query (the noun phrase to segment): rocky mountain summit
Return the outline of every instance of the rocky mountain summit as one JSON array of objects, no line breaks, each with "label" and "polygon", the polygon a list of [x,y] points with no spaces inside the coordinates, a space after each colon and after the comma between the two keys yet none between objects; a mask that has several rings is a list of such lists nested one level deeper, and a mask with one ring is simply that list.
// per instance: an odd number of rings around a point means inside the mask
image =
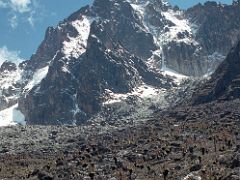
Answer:
[{"label": "rocky mountain summit", "polygon": [[[157,108],[165,108],[169,106],[168,97],[182,87],[180,81],[190,77],[200,77],[211,74],[223,60],[231,48],[239,39],[240,17],[239,4],[225,5],[210,2],[196,6],[184,11],[172,6],[165,1],[157,0],[144,1],[140,0],[95,0],[91,6],[86,6],[65,19],[56,27],[49,27],[46,31],[45,38],[34,55],[30,59],[16,66],[7,63],[3,64],[1,69],[7,69],[0,72],[1,78],[1,102],[0,106],[2,110],[18,112],[23,116],[28,124],[80,124],[90,119],[98,117],[105,118],[111,113],[118,118],[123,115],[140,116],[139,114],[151,113]],[[4,113],[0,113],[2,122],[7,118],[14,122],[14,116],[9,117]],[[233,21],[227,19],[235,19]]]}]

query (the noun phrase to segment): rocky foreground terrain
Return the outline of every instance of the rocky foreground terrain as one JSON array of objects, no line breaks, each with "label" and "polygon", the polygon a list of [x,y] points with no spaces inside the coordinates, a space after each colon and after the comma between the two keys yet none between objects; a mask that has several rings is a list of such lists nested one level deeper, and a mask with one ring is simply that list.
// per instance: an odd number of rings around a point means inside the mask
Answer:
[{"label": "rocky foreground terrain", "polygon": [[240,100],[233,100],[235,101],[214,102],[207,104],[189,107],[179,107],[174,110],[169,110],[157,112],[151,117],[144,120],[140,123],[136,120],[126,126],[122,121],[118,122],[105,123],[100,126],[96,125],[87,125],[79,127],[69,126],[25,126],[7,127],[0,129],[1,142],[0,157],[0,179],[7,179],[113,179],[195,179],[213,179],[236,180],[240,178]]},{"label": "rocky foreground terrain", "polygon": [[[0,121],[4,122],[10,117],[25,120],[26,126],[15,126],[0,128],[0,179],[32,179],[49,180],[53,179],[120,180],[132,179],[141,180],[177,179],[188,180],[240,180],[240,41],[235,45],[227,56],[226,52],[239,38],[239,13],[240,4],[237,2],[229,6],[209,2],[189,9],[185,15],[161,1],[152,0],[145,4],[144,1],[96,0],[92,6],[85,7],[72,15],[57,27],[47,29],[46,38],[34,56],[27,62],[23,62],[18,67],[11,63],[5,62],[0,70],[2,93],[0,100],[1,105]],[[196,55],[201,59],[207,59],[216,71],[203,81],[187,78],[172,70],[188,75],[209,73],[212,68],[203,66],[191,61],[189,66],[183,63],[185,59]],[[210,10],[219,18],[213,22],[205,21],[205,11]],[[237,20],[232,24],[225,24],[222,30],[218,28],[222,23],[222,19],[232,19],[233,13]],[[182,57],[181,62],[176,63],[173,58],[169,57],[172,61],[165,61],[162,55],[174,55]],[[182,48],[186,46],[190,48],[190,57],[183,49],[179,52],[174,44]],[[156,58],[153,51],[159,55],[161,67],[155,68]],[[194,23],[198,23],[198,31],[195,35],[191,34]],[[204,51],[197,54],[191,50],[198,47]],[[159,37],[153,32],[162,33],[162,27],[166,32]],[[213,33],[220,34],[211,39],[207,38]],[[164,37],[172,37],[171,42],[165,42]],[[225,39],[219,39],[229,33],[233,35]],[[190,21],[182,20],[191,13]],[[178,75],[174,78],[169,77],[168,73]],[[213,25],[214,29],[210,28],[205,32],[208,25]],[[106,11],[102,11],[103,7],[110,7]],[[198,67],[200,71],[195,71],[192,67]],[[133,33],[130,37],[125,31]],[[18,70],[22,75],[17,77]],[[106,19],[110,14],[112,19]],[[205,52],[206,48],[212,52]],[[158,44],[160,41],[167,44]],[[195,13],[202,16],[194,16]],[[190,28],[189,33],[185,30]],[[140,46],[144,44],[145,49]],[[62,124],[66,126],[56,126]]]}]

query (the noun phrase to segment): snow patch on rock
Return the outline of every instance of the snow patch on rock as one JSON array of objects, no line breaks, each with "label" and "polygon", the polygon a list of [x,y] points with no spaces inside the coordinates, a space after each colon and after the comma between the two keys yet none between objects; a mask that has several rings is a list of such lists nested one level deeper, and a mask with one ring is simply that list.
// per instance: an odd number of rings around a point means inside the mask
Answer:
[{"label": "snow patch on rock", "polygon": [[[175,25],[168,27],[164,27],[169,29],[169,31],[165,32],[162,36],[166,41],[170,41],[174,40],[179,42],[183,42],[187,44],[192,44],[196,45],[199,43],[194,40],[194,35],[196,27],[191,25],[191,23],[187,20],[189,19],[184,18],[183,12],[181,11],[175,11],[171,9],[167,10],[169,11],[163,12],[162,13],[162,14],[166,19],[174,24]],[[179,38],[180,35],[181,37],[180,33],[181,33],[183,37]]]},{"label": "snow patch on rock", "polygon": [[29,92],[32,88],[40,83],[47,75],[49,68],[49,66],[46,66],[46,67],[39,69],[35,72],[31,81],[25,86],[24,91],[25,92]]},{"label": "snow patch on rock", "polygon": [[18,110],[18,104],[16,104],[8,108],[1,111],[0,112],[0,127],[3,126],[10,126],[19,124],[24,125],[26,124],[25,120],[25,116],[22,114],[20,110]]},{"label": "snow patch on rock", "polygon": [[105,104],[111,104],[123,101],[127,99],[128,97],[133,96],[140,97],[138,98],[144,99],[149,98],[155,96],[156,96],[160,93],[160,89],[155,88],[155,87],[144,84],[136,88],[134,88],[134,90],[132,92],[123,94],[117,93],[113,93],[111,90],[107,89],[105,91],[108,95],[108,100],[103,103]]},{"label": "snow patch on rock", "polygon": [[82,16],[82,18],[80,21],[79,19],[72,22],[71,21],[72,26],[76,29],[78,33],[77,37],[72,37],[68,36],[68,41],[64,41],[63,44],[62,52],[65,54],[66,58],[70,59],[71,57],[76,58],[77,58],[86,51],[87,42],[90,32],[90,28],[93,21],[97,19],[95,18],[88,17],[86,16]]},{"label": "snow patch on rock", "polygon": [[[7,103],[11,101],[14,101],[18,99],[21,91],[21,88],[16,84],[21,84],[22,80],[22,70],[20,70],[19,68],[15,71],[10,71],[12,72],[6,71],[2,72],[0,75],[0,97]],[[0,105],[4,105],[2,104],[0,104]]]},{"label": "snow patch on rock", "polygon": [[169,76],[172,77],[175,82],[175,83],[180,84],[182,80],[186,79],[189,77],[187,76],[186,76],[175,71],[169,68],[165,67],[164,66],[161,70],[163,75],[165,76]]},{"label": "snow patch on rock", "polygon": [[12,72],[6,71],[4,71],[4,72],[0,74],[0,89],[2,90],[10,88],[8,87],[13,87],[13,84],[15,84],[20,81],[22,76],[21,75],[22,72],[19,68],[15,71],[10,71]]}]

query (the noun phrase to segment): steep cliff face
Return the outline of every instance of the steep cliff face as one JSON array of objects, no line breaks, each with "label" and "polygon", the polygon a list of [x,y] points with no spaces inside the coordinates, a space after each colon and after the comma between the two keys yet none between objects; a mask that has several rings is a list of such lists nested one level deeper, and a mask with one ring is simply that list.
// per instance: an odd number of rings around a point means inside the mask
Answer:
[{"label": "steep cliff face", "polygon": [[24,82],[21,75],[22,75],[22,69],[18,67],[19,66],[14,63],[9,61],[5,61],[0,67],[0,110],[6,109],[7,108],[17,103],[18,99],[19,98],[21,93],[21,89],[23,88],[23,82]]},{"label": "steep cliff face", "polygon": [[196,39],[205,50],[207,53],[212,54],[216,52],[220,53],[226,56],[232,47],[236,44],[239,39],[240,35],[240,26],[239,28],[240,20],[240,4],[235,4],[227,6],[225,5],[219,4],[215,2],[207,2],[203,5],[199,4],[187,10],[186,14],[190,19],[192,23],[198,24],[198,29],[196,33]]},{"label": "steep cliff face", "polygon": [[240,98],[240,85],[239,87],[240,81],[240,41],[230,52],[227,57],[224,61],[218,68],[209,81],[194,94],[193,103],[196,104],[205,103],[210,102],[216,100],[228,100],[233,99]]},{"label": "steep cliff face", "polygon": [[[88,7],[78,12],[81,14],[75,14],[66,19],[64,24],[60,24],[56,29],[60,29],[68,27],[73,27],[78,33],[71,35],[67,33],[66,41],[61,41],[60,45],[61,49],[56,51],[54,56],[50,61],[45,64],[48,70],[43,80],[24,93],[19,102],[19,107],[24,114],[26,114],[26,119],[29,124],[73,124],[78,124],[84,121],[101,110],[104,101],[108,91],[115,93],[128,93],[143,83],[160,86],[171,87],[171,81],[168,82],[164,75],[157,74],[148,69],[144,61],[152,56],[152,51],[156,50],[152,35],[142,29],[141,22],[135,14],[129,3],[120,1],[109,1],[95,1],[92,7]],[[102,6],[109,7],[103,11]],[[50,38],[47,33],[46,39]],[[49,41],[45,39],[44,43]]]},{"label": "steep cliff face", "polygon": [[[228,51],[239,37],[240,27],[239,19],[240,13],[239,4],[231,5],[219,5],[215,3],[207,3],[193,7],[186,11],[182,11],[163,0],[129,0],[125,1],[119,0],[95,0],[93,5],[82,8],[61,22],[56,28],[51,27],[47,29],[44,41],[40,45],[36,53],[28,60],[17,66],[6,63],[0,70],[2,85],[7,78],[11,80],[9,87],[2,86],[1,109],[18,104],[18,107],[24,115],[28,124],[80,124],[105,109],[105,104],[113,98],[118,99],[130,97],[131,101],[137,98],[142,99],[141,93],[151,95],[157,92],[159,97],[170,90],[175,91],[174,89],[180,81],[188,76],[201,76],[212,73],[226,56]],[[126,104],[135,104],[127,100]],[[111,108],[108,102],[107,108]],[[14,78],[10,77],[15,73]],[[235,19],[235,21],[228,20]]]},{"label": "steep cliff face", "polygon": [[[185,24],[186,27],[189,26],[190,30],[186,29],[185,31],[179,32],[177,34],[178,39],[184,39],[189,38],[193,41],[181,41],[183,42],[172,41],[166,44],[163,49],[163,53],[166,60],[166,65],[176,70],[185,74],[191,75],[195,75],[199,76],[213,72],[216,68],[224,59],[231,48],[236,43],[240,36],[240,25],[239,27],[240,19],[240,5],[238,4],[226,6],[227,5],[218,4],[214,2],[206,2],[204,5],[200,4],[191,8],[184,12],[182,18],[187,20]],[[181,24],[181,21],[180,20],[175,24]],[[182,21],[183,26],[184,25],[184,21]]]}]

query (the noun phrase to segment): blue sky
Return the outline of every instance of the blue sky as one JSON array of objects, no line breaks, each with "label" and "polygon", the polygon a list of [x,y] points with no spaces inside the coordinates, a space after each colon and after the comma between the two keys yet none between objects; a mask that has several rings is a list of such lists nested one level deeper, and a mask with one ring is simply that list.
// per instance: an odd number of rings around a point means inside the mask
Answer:
[{"label": "blue sky", "polygon": [[[178,5],[180,8],[185,9],[193,6],[198,3],[202,3],[202,5],[205,1],[206,3],[206,0],[169,0],[170,3],[174,5]],[[231,4],[232,2],[232,0],[219,0],[215,2],[220,2],[226,4]],[[213,0],[208,0],[211,1],[215,1]]]},{"label": "blue sky", "polygon": [[[88,4],[92,3],[92,0],[0,0],[0,61],[4,59],[12,60],[16,59],[20,57],[24,59],[29,59],[30,57],[36,50],[41,41],[43,40],[45,31],[48,26],[56,26],[58,22],[69,16],[73,12]],[[199,2],[204,3],[204,0],[170,0],[171,4],[180,6],[182,8],[187,8]],[[226,3],[231,3],[233,0],[222,0],[219,2]]]}]

